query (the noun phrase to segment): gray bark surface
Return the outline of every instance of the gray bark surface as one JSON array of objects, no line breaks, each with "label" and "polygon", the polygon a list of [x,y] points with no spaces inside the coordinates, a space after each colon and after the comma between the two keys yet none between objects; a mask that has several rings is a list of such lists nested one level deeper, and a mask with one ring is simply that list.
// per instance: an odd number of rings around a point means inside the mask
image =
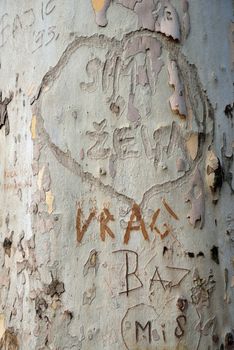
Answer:
[{"label": "gray bark surface", "polygon": [[173,350],[234,349],[234,269],[233,154],[234,138],[233,129],[234,9],[232,0],[70,0],[10,1],[0,2],[0,251],[0,349],[13,350],[43,349],[58,350],[156,350]]}]

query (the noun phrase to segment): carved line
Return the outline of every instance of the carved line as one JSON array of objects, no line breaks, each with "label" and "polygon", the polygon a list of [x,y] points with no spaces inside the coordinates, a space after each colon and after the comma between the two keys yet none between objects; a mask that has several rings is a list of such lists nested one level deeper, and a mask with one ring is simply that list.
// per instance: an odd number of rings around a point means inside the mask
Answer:
[{"label": "carved line", "polygon": [[[186,76],[189,81],[195,82],[195,87],[193,83],[193,93],[188,83],[187,87],[189,94],[189,98],[192,99],[197,92],[204,106],[203,125],[205,133],[205,118],[208,116],[213,118],[213,109],[207,97],[202,90],[202,86],[198,77],[197,71],[195,66],[190,64],[180,50],[179,46],[176,43],[167,41],[160,33],[153,33],[147,30],[142,30],[126,34],[121,41],[101,35],[94,35],[90,37],[76,37],[67,47],[61,56],[57,64],[47,72],[43,78],[36,95],[31,102],[32,105],[40,96],[45,89],[52,86],[54,82],[60,75],[73,53],[79,48],[83,46],[95,46],[98,48],[103,48],[116,50],[116,54],[121,52],[122,49],[128,40],[138,36],[148,35],[160,41],[164,49],[168,50],[172,58],[177,60],[183,77]],[[37,110],[38,119],[40,120],[40,132],[41,136],[44,136],[44,142],[51,150],[58,162],[75,174],[81,177],[81,179],[95,185],[100,188],[101,191],[113,197],[116,197],[129,205],[133,204],[134,200],[115,190],[112,186],[104,185],[100,179],[94,177],[91,173],[83,171],[82,167],[75,159],[71,158],[69,152],[65,153],[50,140],[50,136],[45,129],[42,116],[40,115],[39,108],[40,103],[38,103]],[[197,164],[199,159],[199,156],[197,162],[194,162],[190,170],[188,171],[179,179],[161,184],[154,185],[144,193],[140,206],[142,209],[146,206],[150,198],[156,194],[162,192],[166,192],[184,184],[188,177],[193,171]],[[194,107],[194,114],[196,118],[196,112]],[[200,150],[200,159],[201,157],[201,148]]]},{"label": "carved line", "polygon": [[[149,306],[149,305],[142,303],[138,303],[140,304],[137,304],[127,309],[127,310],[124,316],[121,321],[121,333],[122,339],[126,348],[126,349],[130,350],[125,341],[123,334],[123,326],[124,320],[130,310],[132,310],[137,307],[141,305],[144,306]],[[150,304],[150,308],[152,308],[157,316],[158,317],[160,317],[161,313],[160,315],[157,313],[155,308],[151,305]]]}]

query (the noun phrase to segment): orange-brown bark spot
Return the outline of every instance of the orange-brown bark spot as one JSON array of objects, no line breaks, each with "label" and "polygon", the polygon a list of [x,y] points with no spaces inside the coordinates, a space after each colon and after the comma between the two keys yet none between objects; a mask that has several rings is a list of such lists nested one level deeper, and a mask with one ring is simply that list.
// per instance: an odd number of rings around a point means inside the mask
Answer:
[{"label": "orange-brown bark spot", "polygon": [[92,4],[95,11],[101,11],[103,8],[105,4],[105,1],[103,0],[92,0]]}]

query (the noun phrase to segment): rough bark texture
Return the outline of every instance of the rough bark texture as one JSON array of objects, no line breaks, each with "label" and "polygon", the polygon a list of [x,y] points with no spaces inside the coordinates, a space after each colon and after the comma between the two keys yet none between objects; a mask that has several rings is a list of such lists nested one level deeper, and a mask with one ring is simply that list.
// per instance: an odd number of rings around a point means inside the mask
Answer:
[{"label": "rough bark texture", "polygon": [[132,350],[175,349],[179,350],[234,349],[234,288],[233,139],[233,72],[234,66],[233,29],[233,4],[231,0],[75,0],[53,0],[31,1],[0,1],[0,186],[1,199],[0,222],[0,348],[10,350],[47,349],[56,350],[81,349]]}]

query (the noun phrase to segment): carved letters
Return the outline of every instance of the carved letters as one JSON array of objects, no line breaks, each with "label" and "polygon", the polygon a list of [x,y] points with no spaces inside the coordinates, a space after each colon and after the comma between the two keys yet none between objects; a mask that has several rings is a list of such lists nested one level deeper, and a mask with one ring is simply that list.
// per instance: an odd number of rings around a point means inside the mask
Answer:
[{"label": "carved letters", "polygon": [[19,35],[22,35],[22,31],[26,30],[29,31],[32,36],[31,41],[28,43],[31,47],[31,52],[33,53],[40,49],[40,48],[48,46],[51,42],[58,39],[59,35],[55,25],[52,25],[46,29],[43,28],[38,30],[38,28],[32,30],[37,22],[37,20],[45,21],[47,17],[53,14],[56,9],[56,0],[48,0],[44,1],[41,1],[41,5],[39,8],[40,11],[37,14],[34,8],[22,8],[21,12],[16,14],[12,20],[10,14],[6,12],[0,18],[0,48],[5,46],[11,37],[17,41]]},{"label": "carved letters", "polygon": [[[125,253],[126,262],[125,267],[126,267],[125,276],[125,286],[126,290],[120,292],[120,294],[125,294],[128,296],[130,292],[131,292],[143,287],[142,281],[140,279],[137,274],[138,272],[138,254],[135,252],[131,250],[118,250],[113,252],[114,253]],[[133,268],[129,263],[129,260],[130,254],[134,256],[135,256],[135,264],[132,266],[134,266]],[[132,268],[132,272],[131,270],[131,266]],[[133,277],[133,279],[131,278],[129,277]],[[131,287],[130,284],[130,282],[131,283]],[[137,280],[137,285],[136,283]],[[132,286],[133,285],[134,283],[134,286]]]},{"label": "carved letters", "polygon": [[100,216],[100,232],[101,240],[104,241],[105,241],[105,237],[107,233],[110,237],[115,238],[115,236],[112,231],[107,225],[108,222],[110,221],[114,221],[114,217],[109,211],[107,208],[104,208],[103,211]]},{"label": "carved letters", "polygon": [[91,79],[93,79],[89,82],[81,82],[80,85],[81,89],[86,91],[90,93],[95,91],[97,88],[98,78],[100,70],[100,69],[102,65],[101,61],[97,58],[91,60],[87,63],[86,68],[87,76]]},{"label": "carved letters", "polygon": [[95,210],[91,211],[89,215],[87,220],[84,221],[86,222],[82,225],[81,221],[82,213],[82,209],[79,207],[78,206],[77,212],[76,225],[77,237],[77,241],[80,242],[81,242],[83,237],[89,226],[91,222],[95,216]]},{"label": "carved letters", "polygon": [[[105,241],[107,235],[114,239],[115,235],[109,226],[110,222],[114,222],[115,220],[114,216],[111,214],[110,210],[104,207],[98,218],[97,216],[96,209],[93,208],[91,209],[87,219],[86,218],[82,224],[82,219],[83,213],[82,208],[78,205],[76,221],[77,240],[80,244],[84,236],[84,235],[95,218],[100,222],[100,237],[102,241]],[[138,232],[143,236],[144,240],[149,240],[149,236],[146,224],[142,215],[140,207],[135,203],[132,207],[130,216],[126,228],[124,235],[123,243],[127,245],[132,235]],[[149,228],[159,234],[162,240],[163,239],[172,232],[172,227],[166,222],[162,225],[167,229],[163,232],[156,226],[156,222],[160,214],[161,209],[159,207],[153,214]],[[174,211],[166,201],[165,199],[162,199],[162,203],[166,211],[173,220],[179,221],[178,217]]]},{"label": "carved letters", "polygon": [[138,205],[136,204],[134,204],[132,210],[132,211],[124,237],[124,243],[127,244],[130,238],[130,235],[131,231],[141,231],[145,240],[149,240],[149,238],[148,234],[146,230],[145,224],[142,218],[140,209]]},{"label": "carved letters", "polygon": [[110,154],[110,150],[109,148],[105,148],[105,144],[108,138],[108,133],[104,130],[106,126],[106,121],[105,119],[100,122],[101,123],[93,122],[93,124],[95,131],[87,131],[87,133],[86,133],[90,138],[90,139],[95,141],[94,145],[89,148],[87,152],[88,157],[95,159],[101,159],[105,158]]},{"label": "carved letters", "polygon": [[129,350],[134,348],[147,349],[155,349],[155,343],[160,339],[158,331],[158,325],[157,323],[158,315],[155,309],[151,306],[142,303],[134,306],[128,309],[122,321],[121,326],[121,331],[123,340],[126,347]]}]

